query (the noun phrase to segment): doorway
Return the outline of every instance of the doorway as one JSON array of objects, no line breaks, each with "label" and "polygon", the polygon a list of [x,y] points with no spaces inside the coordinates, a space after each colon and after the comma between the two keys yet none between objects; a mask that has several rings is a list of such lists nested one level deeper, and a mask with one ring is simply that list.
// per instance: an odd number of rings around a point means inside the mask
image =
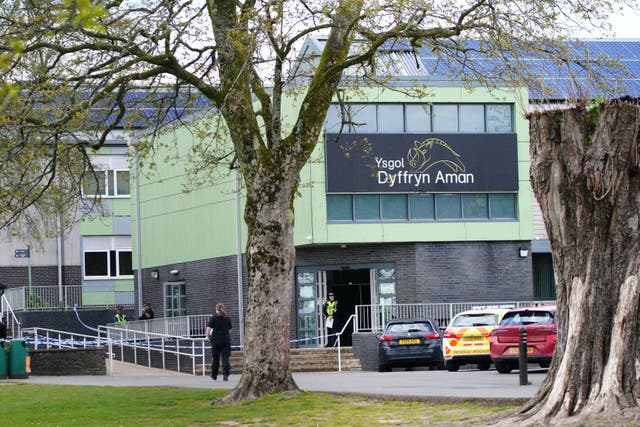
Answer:
[{"label": "doorway", "polygon": [[[358,305],[367,305],[371,304],[371,278],[370,268],[364,268],[354,269],[342,267],[340,270],[326,270],[326,286],[327,292],[333,292],[338,300],[338,308],[340,315],[338,318],[340,328],[342,328],[351,315],[355,313],[355,307]],[[341,337],[341,346],[352,346],[353,322],[350,322]]]}]

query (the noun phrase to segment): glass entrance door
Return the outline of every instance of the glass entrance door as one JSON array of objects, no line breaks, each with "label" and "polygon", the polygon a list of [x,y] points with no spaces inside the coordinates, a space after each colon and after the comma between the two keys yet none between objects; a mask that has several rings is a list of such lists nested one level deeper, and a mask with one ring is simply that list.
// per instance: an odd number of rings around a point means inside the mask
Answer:
[{"label": "glass entrance door", "polygon": [[317,347],[325,344],[325,339],[323,331],[322,306],[324,295],[326,295],[326,275],[324,271],[299,271],[296,276],[297,317],[298,347]]},{"label": "glass entrance door", "polygon": [[186,301],[185,282],[167,282],[165,285],[165,317],[172,317],[185,316],[187,313]]}]

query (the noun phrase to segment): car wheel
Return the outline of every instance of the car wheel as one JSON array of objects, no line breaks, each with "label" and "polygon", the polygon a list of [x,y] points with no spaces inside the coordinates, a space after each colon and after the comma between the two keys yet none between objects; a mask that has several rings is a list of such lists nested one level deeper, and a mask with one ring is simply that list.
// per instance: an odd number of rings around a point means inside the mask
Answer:
[{"label": "car wheel", "polygon": [[391,370],[390,366],[385,364],[379,364],[378,368],[378,372],[390,372]]},{"label": "car wheel", "polygon": [[458,371],[459,367],[459,365],[457,362],[451,361],[445,361],[445,368],[450,372],[454,372]]},{"label": "car wheel", "polygon": [[498,373],[508,374],[513,370],[512,366],[506,363],[502,362],[495,362],[495,367]]},{"label": "car wheel", "polygon": [[437,365],[433,365],[435,366],[437,370],[444,370],[445,368],[445,362],[443,361],[439,361]]},{"label": "car wheel", "polygon": [[491,364],[487,362],[482,362],[484,363],[478,363],[477,365],[479,370],[484,371],[489,370]]}]

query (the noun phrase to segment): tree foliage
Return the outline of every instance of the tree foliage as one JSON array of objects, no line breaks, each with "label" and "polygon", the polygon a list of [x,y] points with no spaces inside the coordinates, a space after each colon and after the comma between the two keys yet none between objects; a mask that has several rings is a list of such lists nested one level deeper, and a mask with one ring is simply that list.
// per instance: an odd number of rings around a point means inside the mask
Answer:
[{"label": "tree foliage", "polygon": [[[198,166],[214,168],[221,160],[238,166],[248,191],[244,218],[249,230],[247,245],[249,292],[247,304],[246,361],[242,381],[228,399],[251,398],[283,389],[296,389],[288,364],[289,315],[291,308],[295,254],[292,237],[293,206],[297,177],[317,143],[327,110],[347,68],[357,69],[356,85],[374,85],[386,80],[386,67],[376,59],[379,48],[409,41],[410,46],[430,49],[444,60],[457,65],[455,77],[470,84],[482,83],[493,86],[534,84],[539,76],[522,62],[529,53],[543,53],[560,67],[568,64],[570,53],[562,42],[578,28],[600,27],[615,3],[607,0],[558,1],[464,0],[459,2],[408,0],[373,1],[357,0],[324,1],[132,0],[71,1],[5,0],[0,6],[0,53],[11,56],[3,72],[5,81],[15,82],[24,105],[40,105],[41,92],[62,95],[52,119],[47,118],[46,125],[56,135],[66,135],[77,117],[88,117],[99,108],[103,115],[94,142],[99,147],[111,129],[135,125],[129,113],[137,104],[129,102],[136,93],[175,94],[169,108],[157,109],[155,116],[163,124],[185,93],[205,98],[222,118],[234,152],[208,156],[212,164]],[[288,122],[282,118],[282,103],[286,91],[296,87],[301,99],[297,116]],[[322,54],[301,65],[300,48],[306,36],[322,37]],[[22,128],[19,118],[8,115],[6,121],[17,128]],[[203,144],[217,145],[203,133]]]}]

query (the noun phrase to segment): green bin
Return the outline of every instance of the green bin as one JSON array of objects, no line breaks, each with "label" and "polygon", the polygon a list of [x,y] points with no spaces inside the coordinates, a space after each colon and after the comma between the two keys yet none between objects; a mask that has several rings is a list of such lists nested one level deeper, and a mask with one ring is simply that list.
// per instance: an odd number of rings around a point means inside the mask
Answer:
[{"label": "green bin", "polygon": [[10,379],[23,379],[28,378],[29,367],[28,358],[28,349],[24,339],[15,339],[11,341],[11,346],[9,352],[9,356],[8,371]]},{"label": "green bin", "polygon": [[8,352],[6,346],[7,341],[0,339],[0,379],[6,379],[8,376]]}]

